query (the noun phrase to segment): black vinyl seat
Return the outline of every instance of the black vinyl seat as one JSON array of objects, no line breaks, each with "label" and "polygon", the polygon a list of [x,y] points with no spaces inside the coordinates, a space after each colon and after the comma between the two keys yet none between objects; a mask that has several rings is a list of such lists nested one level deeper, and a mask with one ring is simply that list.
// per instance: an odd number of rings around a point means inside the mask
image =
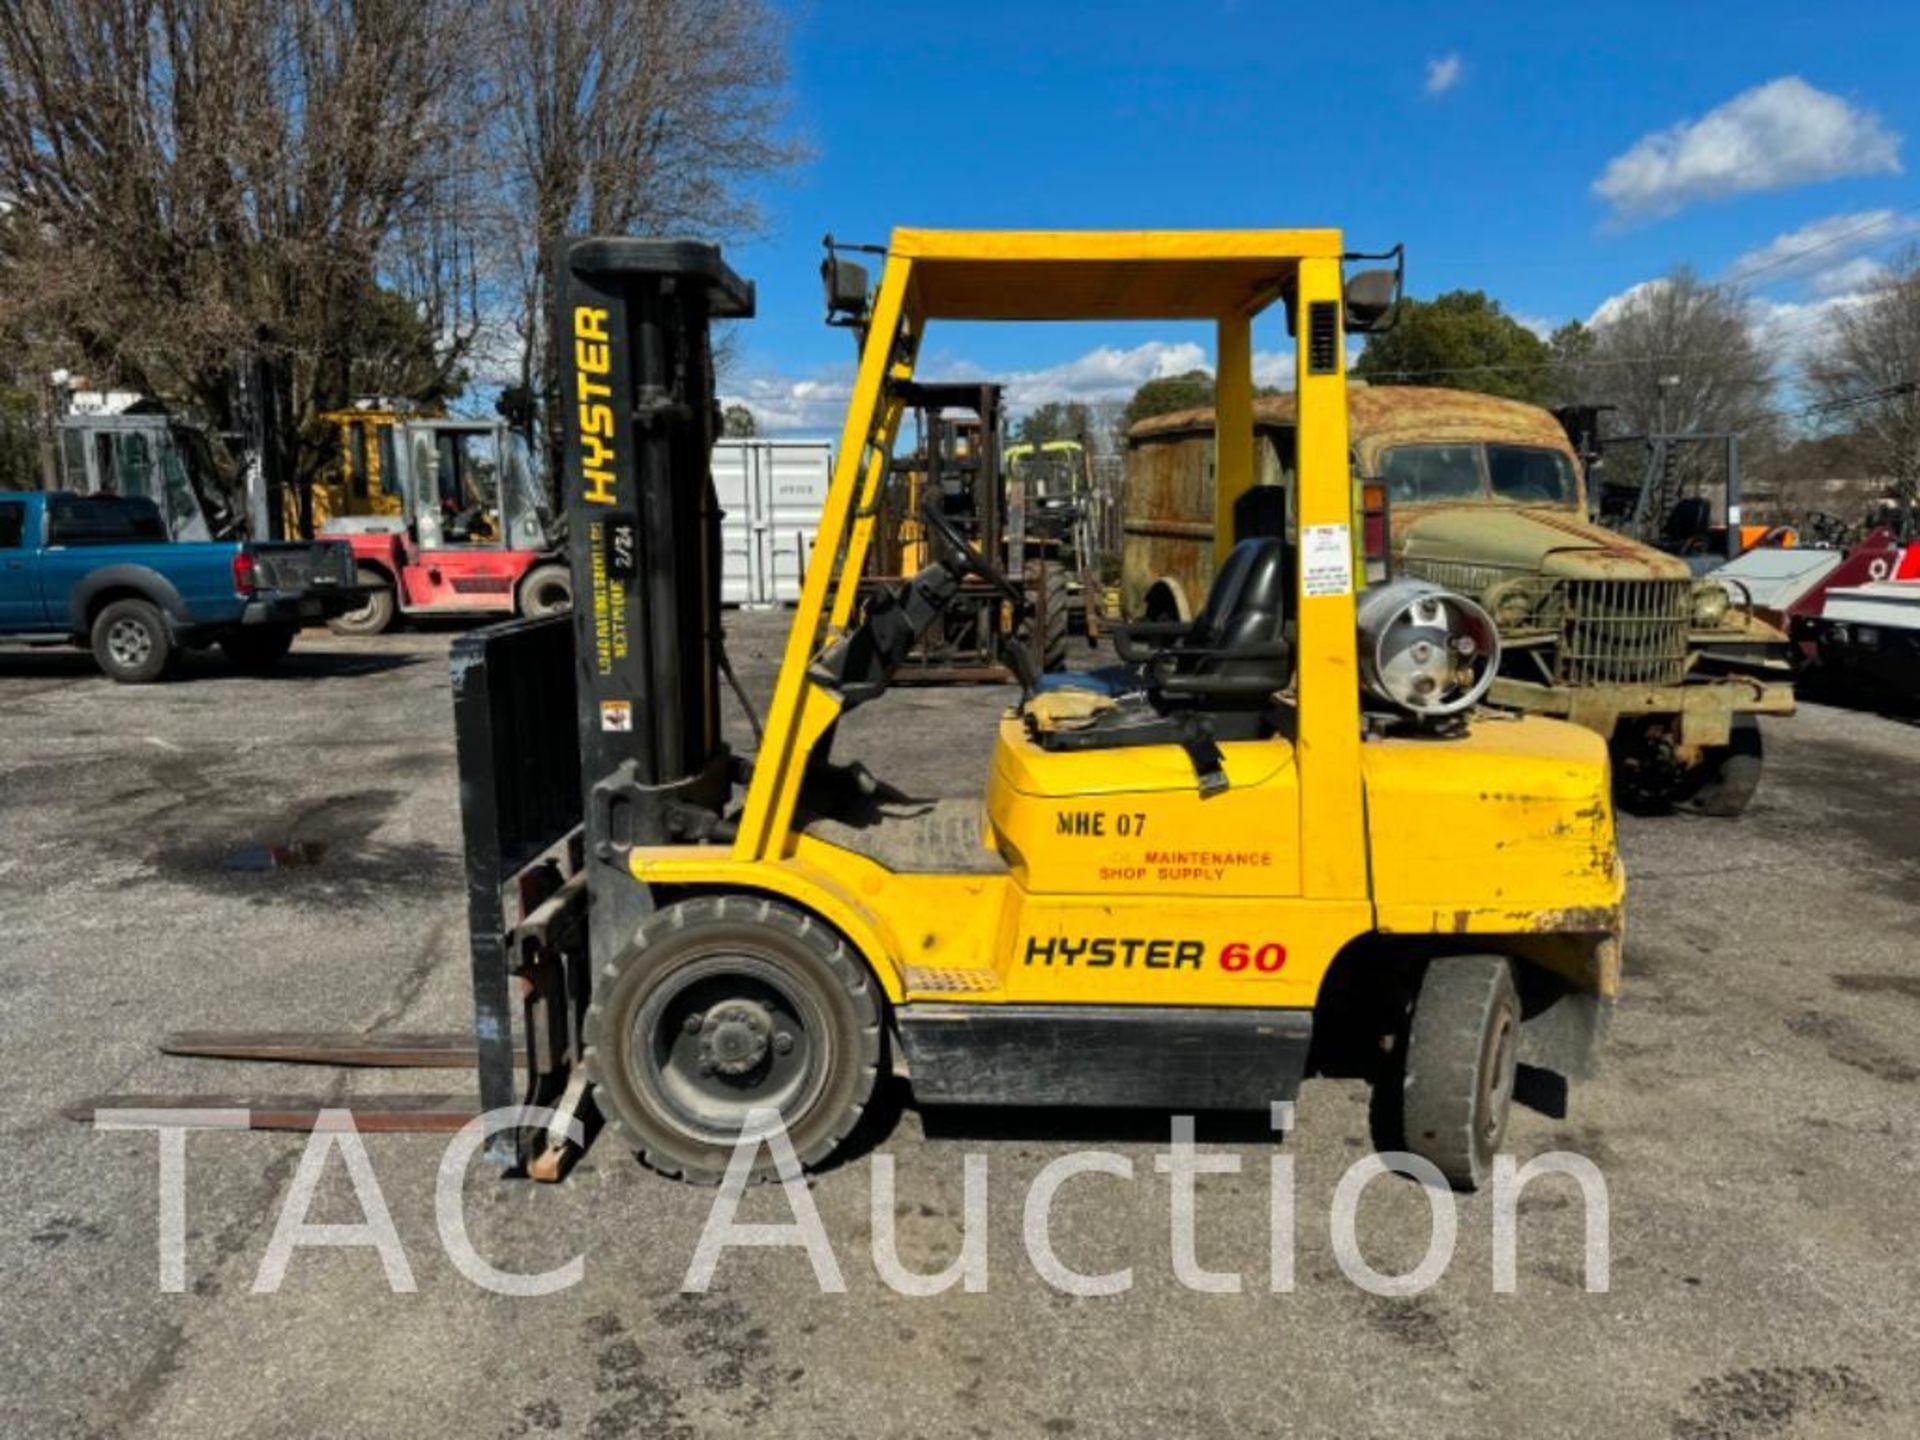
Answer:
[{"label": "black vinyl seat", "polygon": [[1223,759],[1215,741],[1263,739],[1285,725],[1274,696],[1291,682],[1291,648],[1286,638],[1287,598],[1292,589],[1291,554],[1281,539],[1259,538],[1239,541],[1214,579],[1206,605],[1192,623],[1140,624],[1113,628],[1116,647],[1128,664],[1091,674],[1048,676],[1038,690],[1090,693],[1109,701],[1074,721],[1043,724],[1030,715],[1030,731],[1044,748],[1063,751],[1107,750],[1146,745],[1177,744],[1188,750],[1203,797],[1227,788]]},{"label": "black vinyl seat", "polygon": [[1264,697],[1282,688],[1290,678],[1290,651],[1285,638],[1286,603],[1290,579],[1287,548],[1280,539],[1245,539],[1235,545],[1211,586],[1207,602],[1186,634],[1160,652],[1169,667],[1168,681],[1189,680],[1191,685],[1168,687],[1175,693],[1209,694],[1248,693]]},{"label": "black vinyl seat", "polygon": [[1115,696],[1139,692],[1192,699],[1207,707],[1244,708],[1250,702],[1260,706],[1291,679],[1291,654],[1285,636],[1287,598],[1291,587],[1290,556],[1283,540],[1256,537],[1238,542],[1213,580],[1205,606],[1192,622],[1146,623],[1111,627],[1117,649],[1126,664],[1088,673],[1046,675],[1038,687],[1041,692],[1067,690]]}]

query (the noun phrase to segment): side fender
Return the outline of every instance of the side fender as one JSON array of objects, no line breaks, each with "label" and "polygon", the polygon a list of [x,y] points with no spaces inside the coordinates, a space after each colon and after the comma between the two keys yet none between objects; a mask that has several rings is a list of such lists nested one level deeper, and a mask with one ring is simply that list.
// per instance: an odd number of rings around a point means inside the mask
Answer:
[{"label": "side fender", "polygon": [[129,563],[106,566],[90,571],[71,588],[68,598],[69,627],[74,634],[84,636],[88,633],[88,614],[96,597],[109,590],[130,590],[157,605],[175,626],[193,623],[190,610],[177,588],[167,577],[150,567]]},{"label": "side fender", "polygon": [[899,1003],[905,995],[900,956],[874,915],[842,888],[815,875],[803,875],[783,866],[761,866],[748,876],[705,867],[680,869],[670,865],[644,866],[643,882],[652,887],[663,904],[685,894],[727,892],[782,900],[809,911],[839,932],[863,959],[890,1003]]}]

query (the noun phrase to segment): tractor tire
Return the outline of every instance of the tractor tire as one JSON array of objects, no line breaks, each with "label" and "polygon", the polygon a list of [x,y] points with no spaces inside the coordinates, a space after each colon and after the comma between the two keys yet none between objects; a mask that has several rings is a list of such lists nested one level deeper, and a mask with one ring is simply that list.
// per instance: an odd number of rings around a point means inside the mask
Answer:
[{"label": "tractor tire", "polygon": [[271,668],[287,655],[295,640],[296,628],[291,626],[270,626],[236,631],[227,635],[219,642],[221,650],[236,669],[246,673],[259,673]]},{"label": "tractor tire", "polygon": [[536,618],[568,612],[572,609],[573,594],[570,569],[565,565],[549,563],[536,566],[523,577],[518,590],[517,613],[526,618]]},{"label": "tractor tire", "polygon": [[1044,637],[1033,633],[1034,620],[1029,620],[1026,631],[1021,638],[1028,642],[1045,673],[1066,670],[1072,602],[1067,574],[1059,564],[1046,561],[1033,561],[1024,568],[1023,583],[1038,608],[1044,599],[1045,621]]},{"label": "tractor tire", "polygon": [[[651,1169],[695,1184],[719,1184],[751,1107],[777,1109],[800,1164],[810,1168],[825,1160],[853,1129],[873,1095],[883,1051],[883,1001],[864,963],[840,937],[818,920],[784,904],[749,896],[706,896],[673,904],[645,919],[626,948],[599,970],[585,1024],[584,1068],[609,1127]],[[764,1146],[756,1155],[755,1182],[777,1178],[771,1154]]]},{"label": "tractor tire", "polygon": [[175,657],[175,646],[160,609],[147,600],[130,598],[106,604],[96,617],[90,631],[90,647],[102,672],[119,684],[145,684],[159,680],[169,671]]},{"label": "tractor tire", "polygon": [[337,634],[348,636],[374,636],[384,633],[392,626],[397,612],[396,598],[392,584],[382,573],[369,567],[362,566],[356,569],[356,583],[366,594],[366,599],[360,607],[333,617],[328,622],[329,629]]},{"label": "tractor tire", "polygon": [[1457,1190],[1472,1191],[1485,1184],[1507,1128],[1516,1073],[1521,1010],[1509,961],[1494,955],[1443,956],[1429,963],[1420,986],[1407,1033],[1399,1099],[1400,1146],[1430,1161]]},{"label": "tractor tire", "polygon": [[1759,784],[1763,766],[1763,746],[1758,720],[1750,715],[1734,716],[1729,745],[1716,747],[1703,759],[1690,790],[1682,802],[1687,809],[1712,817],[1733,818],[1743,814],[1751,802]]}]

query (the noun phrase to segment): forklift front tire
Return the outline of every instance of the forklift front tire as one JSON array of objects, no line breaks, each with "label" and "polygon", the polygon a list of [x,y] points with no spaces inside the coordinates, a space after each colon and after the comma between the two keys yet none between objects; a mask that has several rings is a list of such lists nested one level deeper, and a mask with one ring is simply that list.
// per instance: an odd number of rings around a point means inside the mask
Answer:
[{"label": "forklift front tire", "polygon": [[392,625],[396,611],[395,595],[391,582],[379,571],[363,566],[356,570],[356,583],[365,595],[364,603],[356,609],[337,615],[328,621],[329,629],[338,634],[352,636],[371,636],[383,633]]},{"label": "forklift front tire", "polygon": [[[752,1109],[775,1110],[803,1167],[823,1162],[853,1129],[874,1091],[883,1046],[882,1000],[864,963],[835,932],[813,917],[774,901],[738,895],[698,897],[671,905],[646,918],[625,951],[600,968],[585,1025],[584,1066],[610,1130],[650,1168],[696,1184],[719,1183]],[[755,1151],[755,1182],[777,1178],[771,1149]]]},{"label": "forklift front tire", "polygon": [[1509,960],[1493,955],[1438,957],[1428,965],[1419,990],[1407,1036],[1400,1103],[1402,1147],[1432,1162],[1455,1188],[1468,1192],[1484,1186],[1507,1129],[1517,1065],[1521,1011]]}]

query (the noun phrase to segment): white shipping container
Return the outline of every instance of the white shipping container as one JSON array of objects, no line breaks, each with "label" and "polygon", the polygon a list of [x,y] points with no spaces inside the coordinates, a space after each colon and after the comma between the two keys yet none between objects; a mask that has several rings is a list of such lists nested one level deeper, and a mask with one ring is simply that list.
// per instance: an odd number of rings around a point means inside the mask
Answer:
[{"label": "white shipping container", "polygon": [[714,447],[712,471],[721,510],[723,565],[721,601],[725,604],[755,609],[797,603],[831,477],[831,446],[824,440],[721,439]]}]

